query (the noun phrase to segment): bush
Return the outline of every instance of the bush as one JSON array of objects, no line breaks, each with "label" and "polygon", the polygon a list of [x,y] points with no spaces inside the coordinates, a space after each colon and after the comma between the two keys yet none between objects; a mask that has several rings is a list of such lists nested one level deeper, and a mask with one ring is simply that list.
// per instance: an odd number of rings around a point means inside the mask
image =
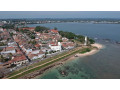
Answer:
[{"label": "bush", "polygon": [[92,50],[90,48],[86,48],[84,49],[79,53],[83,54],[87,52],[90,52]]},{"label": "bush", "polygon": [[41,34],[44,30],[46,33],[49,29],[49,28],[42,26],[36,26],[35,31],[37,32],[41,32]]}]

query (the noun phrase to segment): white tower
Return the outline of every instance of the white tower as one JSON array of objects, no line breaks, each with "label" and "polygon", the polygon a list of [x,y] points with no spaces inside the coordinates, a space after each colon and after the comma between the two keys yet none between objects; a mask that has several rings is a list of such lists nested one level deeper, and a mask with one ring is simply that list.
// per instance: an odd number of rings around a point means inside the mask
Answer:
[{"label": "white tower", "polygon": [[59,49],[61,52],[61,44],[62,43],[58,42]]},{"label": "white tower", "polygon": [[87,43],[87,36],[85,36],[85,40],[84,44],[86,47]]}]

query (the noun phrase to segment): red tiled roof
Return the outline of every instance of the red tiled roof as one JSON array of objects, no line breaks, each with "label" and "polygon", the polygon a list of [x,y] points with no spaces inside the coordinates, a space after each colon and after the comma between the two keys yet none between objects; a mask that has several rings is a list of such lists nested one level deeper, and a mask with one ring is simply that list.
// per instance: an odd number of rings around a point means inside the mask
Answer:
[{"label": "red tiled roof", "polygon": [[26,60],[26,57],[23,55],[21,56],[14,57],[12,60],[9,61],[16,62],[14,61],[19,61]]},{"label": "red tiled roof", "polygon": [[13,47],[6,47],[2,50],[4,51],[15,50],[15,48]]},{"label": "red tiled roof", "polygon": [[42,51],[38,52],[40,53],[34,54],[30,53],[28,54],[29,58],[32,58],[41,54],[46,54]]},{"label": "red tiled roof", "polygon": [[41,51],[36,55],[43,54],[45,53],[41,50]]},{"label": "red tiled roof", "polygon": [[51,32],[58,33],[58,30],[56,30],[52,29]]},{"label": "red tiled roof", "polygon": [[5,63],[4,65],[13,63],[14,62],[19,61],[26,60],[26,58],[23,54],[22,56],[19,56],[15,57],[11,60]]},{"label": "red tiled roof", "polygon": [[28,56],[30,58],[34,58],[32,57],[36,56],[38,55],[29,53]]},{"label": "red tiled roof", "polygon": [[19,30],[23,29],[23,30],[27,29],[28,30],[34,30],[36,28],[34,27],[28,27],[24,28],[19,28]]},{"label": "red tiled roof", "polygon": [[16,49],[16,53],[18,54],[22,54],[23,53],[19,50],[21,49]]},{"label": "red tiled roof", "polygon": [[40,47],[40,45],[38,44],[36,44],[35,47]]},{"label": "red tiled roof", "polygon": [[50,42],[51,45],[54,45],[56,43],[54,42]]},{"label": "red tiled roof", "polygon": [[64,47],[68,47],[68,45],[64,44],[61,45]]}]

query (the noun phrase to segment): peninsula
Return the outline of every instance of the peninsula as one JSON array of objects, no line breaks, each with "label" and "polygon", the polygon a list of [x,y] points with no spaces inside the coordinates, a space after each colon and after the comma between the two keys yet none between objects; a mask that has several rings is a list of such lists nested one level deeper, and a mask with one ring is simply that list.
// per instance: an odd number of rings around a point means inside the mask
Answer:
[{"label": "peninsula", "polygon": [[80,35],[77,35],[71,32],[58,31],[56,27],[54,29],[50,29],[46,27],[41,26],[31,27],[14,27],[10,25],[6,25],[0,28],[0,39],[1,37],[0,45],[4,47],[3,48],[0,52],[1,53],[0,57],[0,61],[3,63],[0,66],[1,74],[0,78],[7,78],[11,79],[22,78],[33,78],[41,74],[46,70],[54,66],[58,65],[63,64],[63,61],[71,60],[72,59],[81,56],[91,55],[95,53],[100,49],[102,48],[102,45],[98,44],[95,44],[95,41],[92,39],[91,38]]}]

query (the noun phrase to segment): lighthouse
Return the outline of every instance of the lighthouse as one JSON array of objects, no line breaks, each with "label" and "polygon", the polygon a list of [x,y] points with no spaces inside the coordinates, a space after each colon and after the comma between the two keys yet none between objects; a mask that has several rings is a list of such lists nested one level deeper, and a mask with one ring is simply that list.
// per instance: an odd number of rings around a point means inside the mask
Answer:
[{"label": "lighthouse", "polygon": [[85,40],[84,44],[86,47],[87,43],[87,36],[85,36]]}]

